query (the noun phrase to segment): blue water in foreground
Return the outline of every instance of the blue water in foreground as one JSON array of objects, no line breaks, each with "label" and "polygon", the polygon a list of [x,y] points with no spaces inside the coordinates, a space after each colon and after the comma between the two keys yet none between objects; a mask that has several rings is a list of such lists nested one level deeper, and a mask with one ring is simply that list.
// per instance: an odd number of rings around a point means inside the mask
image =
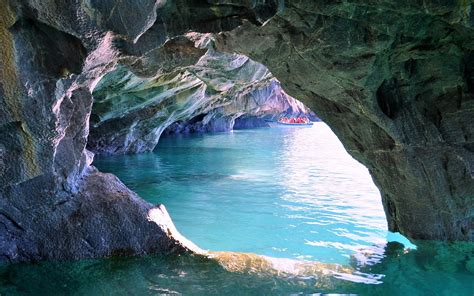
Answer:
[{"label": "blue water in foreground", "polygon": [[[304,273],[271,272],[265,264],[248,264],[249,268],[241,270],[228,270],[214,261],[194,256],[150,256],[135,258],[119,258],[73,262],[22,264],[0,267],[0,295],[269,295],[320,295],[324,293],[372,295],[474,295],[474,247],[472,243],[417,242],[415,247],[400,235],[388,232],[379,193],[365,168],[349,156],[335,136],[324,123],[316,123],[313,128],[260,129],[237,131],[230,133],[165,137],[154,152],[148,154],[99,158],[93,163],[102,171],[114,173],[128,186],[149,202],[165,204],[179,231],[202,248],[218,251],[248,252],[278,258],[272,261],[288,271],[289,259],[304,262],[310,267]],[[329,263],[325,268],[332,270],[335,265],[350,271],[335,273],[327,270],[323,273],[318,262]]]}]

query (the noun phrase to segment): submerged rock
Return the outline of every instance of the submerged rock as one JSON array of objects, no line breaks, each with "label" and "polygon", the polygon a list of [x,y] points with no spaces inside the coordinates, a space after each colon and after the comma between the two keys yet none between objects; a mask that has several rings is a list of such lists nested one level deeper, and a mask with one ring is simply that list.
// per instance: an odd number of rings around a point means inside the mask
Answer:
[{"label": "submerged rock", "polygon": [[265,275],[271,275],[285,277],[306,277],[304,276],[319,277],[319,284],[324,285],[324,277],[330,277],[346,275],[350,275],[355,271],[351,267],[334,264],[329,264],[313,261],[306,261],[281,258],[276,258],[248,253],[228,252],[207,252],[206,256],[211,259],[216,261],[229,272],[252,273],[260,276]]}]

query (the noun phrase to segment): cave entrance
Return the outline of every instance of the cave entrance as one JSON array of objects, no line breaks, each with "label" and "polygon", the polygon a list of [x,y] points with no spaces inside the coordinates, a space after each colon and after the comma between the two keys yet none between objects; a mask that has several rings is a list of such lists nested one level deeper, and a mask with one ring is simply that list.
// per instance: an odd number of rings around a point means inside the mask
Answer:
[{"label": "cave entrance", "polygon": [[[388,233],[380,195],[366,168],[350,157],[330,128],[324,122],[317,122],[310,128],[268,128],[236,130],[240,128],[266,126],[266,120],[276,121],[282,117],[307,117],[314,121],[319,119],[308,107],[285,92],[280,83],[265,66],[242,55],[217,52],[210,44],[206,50],[196,50],[195,43],[171,40],[174,49],[192,50],[199,58],[188,60],[190,64],[145,76],[127,65],[120,65],[102,78],[95,89],[88,148],[98,155],[117,155],[112,157],[98,157],[94,164],[102,171],[114,173],[128,186],[149,202],[166,205],[179,230],[202,248],[255,253],[277,257],[310,259],[319,261],[344,263],[355,252],[368,247],[372,253],[382,249],[373,247],[394,239],[402,239]],[[195,132],[233,131],[233,133],[191,134]],[[197,34],[191,34],[186,37],[192,40]],[[169,58],[178,59],[175,52]]]}]

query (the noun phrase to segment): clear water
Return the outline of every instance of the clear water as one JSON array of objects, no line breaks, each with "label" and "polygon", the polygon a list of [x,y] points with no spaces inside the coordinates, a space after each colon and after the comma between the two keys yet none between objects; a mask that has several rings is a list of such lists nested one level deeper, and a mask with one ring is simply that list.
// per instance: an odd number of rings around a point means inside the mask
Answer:
[{"label": "clear water", "polygon": [[388,233],[379,191],[374,185],[366,168],[349,156],[338,139],[325,123],[316,123],[313,128],[285,128],[242,130],[226,133],[166,137],[161,139],[155,153],[103,158],[96,160],[95,164],[102,171],[114,173],[129,187],[151,203],[164,203],[178,229],[185,236],[204,249],[225,251],[248,252],[282,258],[293,258],[335,263],[348,263],[351,255],[359,250],[386,243],[387,239],[402,238]]},{"label": "clear water", "polygon": [[0,295],[7,295],[297,295],[328,293],[371,295],[474,295],[474,245],[469,243],[452,244],[431,242],[417,243],[416,247],[399,235],[388,233],[378,190],[374,186],[366,169],[350,157],[326,125],[320,122],[313,128],[244,130],[230,133],[163,138],[154,153],[96,159],[95,163],[101,170],[114,173],[126,184],[151,203],[164,203],[181,233],[203,248],[221,251],[249,252],[279,258],[274,261],[283,266],[291,259],[303,262],[315,262],[336,263],[351,269],[350,274],[293,274],[268,272],[263,265],[231,273],[216,262],[194,256],[125,258],[54,263],[20,264],[0,267]]}]

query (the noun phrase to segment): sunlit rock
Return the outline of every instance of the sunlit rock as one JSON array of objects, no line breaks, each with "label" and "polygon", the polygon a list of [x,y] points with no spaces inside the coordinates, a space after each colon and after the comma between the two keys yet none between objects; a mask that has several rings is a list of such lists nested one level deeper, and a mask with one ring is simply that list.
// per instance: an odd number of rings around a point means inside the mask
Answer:
[{"label": "sunlit rock", "polygon": [[198,132],[221,132],[233,130],[236,122],[240,118],[241,127],[249,128],[256,127],[269,127],[265,120],[277,119],[282,116],[309,116],[315,120],[315,114],[300,102],[285,93],[276,79],[272,78],[261,81],[253,82],[233,96],[229,103],[211,110],[205,114],[200,114],[188,120],[178,121],[167,127],[164,133],[168,134]]},{"label": "sunlit rock", "polygon": [[[310,110],[301,103],[285,93],[280,84],[271,74],[266,67],[242,55],[220,53],[214,50],[211,34],[187,33],[189,34],[169,40],[154,54],[147,53],[138,64],[143,68],[138,68],[137,63],[130,67],[120,66],[103,77],[94,90],[94,103],[91,118],[91,129],[87,148],[98,154],[116,154],[145,152],[153,150],[164,130],[170,126],[167,133],[187,132],[224,131],[232,130],[235,119],[243,115],[262,117],[266,115],[278,115],[282,113],[297,115],[309,114]],[[157,69],[150,73],[149,69]],[[140,72],[147,68],[146,73]]]}]

